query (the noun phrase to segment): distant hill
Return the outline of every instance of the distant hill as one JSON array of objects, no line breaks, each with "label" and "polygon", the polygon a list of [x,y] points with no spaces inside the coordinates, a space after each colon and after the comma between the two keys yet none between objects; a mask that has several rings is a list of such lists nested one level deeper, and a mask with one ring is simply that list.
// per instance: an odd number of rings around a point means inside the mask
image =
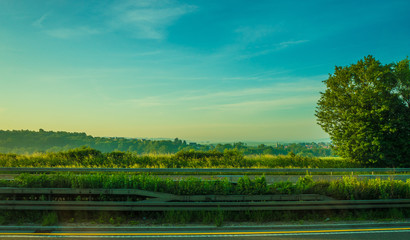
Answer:
[{"label": "distant hill", "polygon": [[49,152],[53,152],[65,150],[86,146],[105,152],[120,151],[129,151],[141,153],[174,153],[189,146],[186,142],[176,139],[174,141],[168,140],[150,140],[138,139],[120,138],[114,137],[110,138],[106,137],[95,137],[85,134],[87,133],[65,132],[61,131],[57,132],[40,130],[39,131],[19,130],[5,131],[0,129],[0,152],[5,153],[18,153]]},{"label": "distant hill", "polygon": [[329,144],[323,143],[303,143],[281,144],[278,143],[270,145],[260,144],[257,146],[249,146],[245,143],[239,142],[231,144],[227,143],[223,144],[199,144],[178,139],[170,140],[135,139],[131,138],[111,137],[95,137],[82,133],[58,131],[59,132],[40,130],[39,131],[21,130],[0,130],[0,153],[7,153],[30,154],[36,152],[55,152],[68,150],[84,146],[90,147],[104,152],[123,151],[135,152],[139,154],[144,154],[155,153],[160,154],[175,153],[182,150],[188,150],[192,149],[206,151],[213,150],[222,152],[226,149],[237,149],[242,151],[246,154],[261,154],[286,155],[291,152],[304,156],[333,156]]}]

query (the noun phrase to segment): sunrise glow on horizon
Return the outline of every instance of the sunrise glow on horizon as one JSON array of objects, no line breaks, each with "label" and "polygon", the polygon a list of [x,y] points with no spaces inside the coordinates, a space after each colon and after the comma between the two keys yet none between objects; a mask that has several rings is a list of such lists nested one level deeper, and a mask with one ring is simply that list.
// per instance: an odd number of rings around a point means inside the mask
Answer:
[{"label": "sunrise glow on horizon", "polygon": [[146,138],[177,138],[199,141],[311,141],[329,138],[327,134],[316,124],[315,111],[317,101],[325,87],[322,82],[334,71],[334,67],[349,65],[368,55],[372,55],[385,64],[404,59],[410,54],[409,1],[256,1],[161,1],[22,1],[0,0],[0,126],[2,130],[20,129],[83,132],[95,136]]}]

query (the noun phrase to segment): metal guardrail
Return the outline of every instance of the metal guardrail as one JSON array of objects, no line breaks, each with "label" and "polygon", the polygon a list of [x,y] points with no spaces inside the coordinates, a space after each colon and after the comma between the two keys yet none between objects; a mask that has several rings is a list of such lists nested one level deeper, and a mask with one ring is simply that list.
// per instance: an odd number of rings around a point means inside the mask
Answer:
[{"label": "metal guardrail", "polygon": [[329,201],[275,201],[253,202],[161,202],[127,202],[83,201],[0,201],[0,209],[7,210],[61,210],[104,211],[239,211],[272,210],[324,210],[347,209],[364,209],[387,208],[410,208],[410,199],[397,199],[395,200],[351,200]]},{"label": "metal guardrail", "polygon": [[30,173],[37,172],[35,173],[48,172],[114,172],[137,173],[167,173],[165,174],[174,173],[216,173],[233,174],[244,173],[253,174],[276,173],[291,173],[295,174],[318,173],[369,173],[397,173],[410,172],[410,168],[39,168],[1,167],[0,172],[20,172],[18,173],[26,172]]},{"label": "metal guardrail", "polygon": [[89,189],[67,188],[20,188],[2,187],[0,190],[0,196],[11,195],[124,195],[129,196],[133,195],[142,196],[153,198],[170,198],[176,195],[165,193],[148,191],[137,189]]},{"label": "metal guardrail", "polygon": [[[54,210],[71,211],[75,210],[88,211],[244,211],[267,210],[324,210],[347,209],[402,208],[410,208],[410,199],[365,200],[337,200],[324,196],[316,194],[282,195],[199,195],[183,196],[165,193],[160,193],[134,189],[84,189],[46,188],[42,189],[38,188],[0,188],[0,197],[4,200],[0,200],[0,209],[7,210]],[[70,196],[83,195],[136,195],[143,198],[138,201],[89,201],[39,200],[16,200],[16,195],[60,195],[58,194],[72,195]]]},{"label": "metal guardrail", "polygon": [[18,196],[30,196],[35,199],[39,199],[39,196],[44,196],[50,200],[53,196],[108,196],[130,196],[134,197],[137,196],[145,202],[151,201],[162,202],[178,201],[187,202],[215,202],[222,201],[226,202],[239,201],[299,201],[326,200],[332,200],[332,198],[317,194],[298,194],[290,195],[286,194],[264,195],[179,195],[135,189],[83,189],[61,188],[13,188],[5,187],[0,189],[0,197],[16,200]]}]

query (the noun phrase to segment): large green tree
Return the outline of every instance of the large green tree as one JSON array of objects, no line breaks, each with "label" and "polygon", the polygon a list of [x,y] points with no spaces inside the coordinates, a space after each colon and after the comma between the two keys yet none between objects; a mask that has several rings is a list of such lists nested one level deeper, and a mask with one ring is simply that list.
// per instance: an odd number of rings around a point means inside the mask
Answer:
[{"label": "large green tree", "polygon": [[354,64],[343,67],[336,67],[334,73],[325,81],[326,91],[322,93],[315,113],[319,125],[329,134],[337,154],[353,159],[367,165],[378,166],[401,167],[410,166],[410,126],[409,95],[410,75],[409,60],[405,59],[399,62],[383,65],[372,56],[368,56]]}]

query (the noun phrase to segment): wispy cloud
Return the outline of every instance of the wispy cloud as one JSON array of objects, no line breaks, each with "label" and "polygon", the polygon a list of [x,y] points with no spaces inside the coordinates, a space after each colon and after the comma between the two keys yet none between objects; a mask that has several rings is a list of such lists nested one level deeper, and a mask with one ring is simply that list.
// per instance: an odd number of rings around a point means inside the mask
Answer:
[{"label": "wispy cloud", "polygon": [[247,59],[259,56],[267,55],[268,54],[282,50],[283,50],[289,47],[309,42],[309,40],[299,40],[295,41],[286,41],[275,44],[269,45],[262,50],[256,51],[255,50],[257,49],[251,49],[254,51],[248,54],[242,54],[237,57],[239,59]]},{"label": "wispy cloud", "polygon": [[[57,27],[51,28],[43,23],[50,18],[56,16],[51,16],[51,12],[47,12],[33,22],[32,25],[33,26],[40,29],[49,36],[57,38],[64,39],[76,38],[89,35],[93,35],[101,33],[101,31],[97,29],[87,26],[77,26]],[[55,19],[51,19],[55,21],[57,20]]]},{"label": "wispy cloud", "polygon": [[298,40],[296,41],[287,41],[279,43],[278,45],[282,47],[283,48],[285,48],[291,46],[300,44],[308,42],[308,40]]},{"label": "wispy cloud", "polygon": [[155,51],[142,52],[132,53],[131,55],[135,57],[150,56],[162,54],[162,51],[157,50]]},{"label": "wispy cloud", "polygon": [[138,98],[128,99],[124,101],[121,101],[117,104],[123,105],[127,105],[135,107],[150,107],[148,108],[155,107],[164,106],[169,105],[169,101],[168,103],[164,98],[156,96],[151,96],[153,97],[146,97]]},{"label": "wispy cloud", "polygon": [[305,39],[297,40],[292,39],[284,41],[283,40],[289,37],[286,33],[286,29],[283,24],[275,24],[277,25],[253,26],[242,26],[234,30],[234,32],[237,36],[236,41],[228,45],[217,54],[216,57],[229,57],[230,59],[243,60],[271,54],[288,48],[294,46],[305,43],[310,41]]},{"label": "wispy cloud", "polygon": [[119,3],[112,8],[110,14],[112,18],[111,22],[111,26],[115,28],[125,29],[132,32],[135,38],[150,39],[163,39],[166,34],[166,27],[172,25],[175,20],[186,14],[195,10],[195,6],[183,4],[184,5],[179,5],[173,2],[162,0],[153,1],[145,0],[139,1],[130,1]]},{"label": "wispy cloud", "polygon": [[101,31],[89,27],[83,26],[84,27],[70,28],[61,28],[46,30],[45,33],[53,37],[62,39],[66,39],[80,37],[88,35],[93,35],[101,33]]},{"label": "wispy cloud", "polygon": [[[218,99],[225,100],[231,98],[245,98],[258,99],[265,96],[275,96],[279,97],[285,95],[289,96],[290,95],[310,94],[311,93],[315,94],[322,90],[322,84],[318,85],[317,82],[310,80],[306,79],[292,83],[283,83],[266,86],[255,88],[247,88],[236,90],[214,92],[205,94],[198,94],[198,91],[192,95],[186,95],[179,98],[179,99],[184,100],[197,100]],[[321,79],[320,77],[315,79]]]},{"label": "wispy cloud", "polygon": [[50,13],[46,13],[44,14],[39,18],[32,23],[32,25],[36,27],[41,28],[43,27],[43,23],[47,17],[48,17]]},{"label": "wispy cloud", "polygon": [[[143,39],[163,39],[166,35],[166,28],[174,23],[180,17],[195,10],[196,6],[185,4],[179,4],[173,1],[163,0],[144,0],[130,1],[116,1],[111,5],[98,12],[96,16],[99,20],[98,27],[89,22],[83,25],[70,24],[65,21],[58,21],[58,19],[53,23],[54,27],[46,26],[45,21],[50,22],[51,18],[50,13],[46,13],[41,16],[32,23],[34,27],[42,29],[47,35],[57,38],[64,39],[75,38],[84,36],[110,32],[115,31],[126,31],[131,32],[133,37]],[[58,17],[55,13],[52,18]],[[60,23],[60,27],[55,25]]]},{"label": "wispy cloud", "polygon": [[269,36],[273,34],[281,31],[281,28],[278,24],[277,26],[256,26],[251,27],[247,26],[242,26],[235,30],[235,32],[239,34],[240,41],[245,42],[254,42]]},{"label": "wispy cloud", "polygon": [[196,111],[199,115],[203,111],[210,112],[224,112],[221,114],[229,114],[229,112],[237,114],[252,112],[275,111],[285,109],[301,108],[303,106],[313,106],[317,102],[322,86],[314,82],[305,80],[304,82],[282,83],[264,87],[250,88],[214,92],[210,89],[205,92],[192,90],[193,91],[174,92],[170,94],[166,94],[151,96],[141,96],[141,98],[123,99],[112,100],[112,105],[125,105],[132,108],[145,109],[159,109],[157,110],[171,109],[185,111]]},{"label": "wispy cloud", "polygon": [[299,97],[291,97],[279,99],[267,100],[244,101],[235,103],[223,104],[216,104],[208,106],[195,107],[191,110],[208,110],[229,111],[239,111],[243,112],[256,111],[275,108],[276,110],[281,109],[285,109],[293,107],[297,107],[299,106],[316,102],[318,97],[316,96],[303,96]]}]

